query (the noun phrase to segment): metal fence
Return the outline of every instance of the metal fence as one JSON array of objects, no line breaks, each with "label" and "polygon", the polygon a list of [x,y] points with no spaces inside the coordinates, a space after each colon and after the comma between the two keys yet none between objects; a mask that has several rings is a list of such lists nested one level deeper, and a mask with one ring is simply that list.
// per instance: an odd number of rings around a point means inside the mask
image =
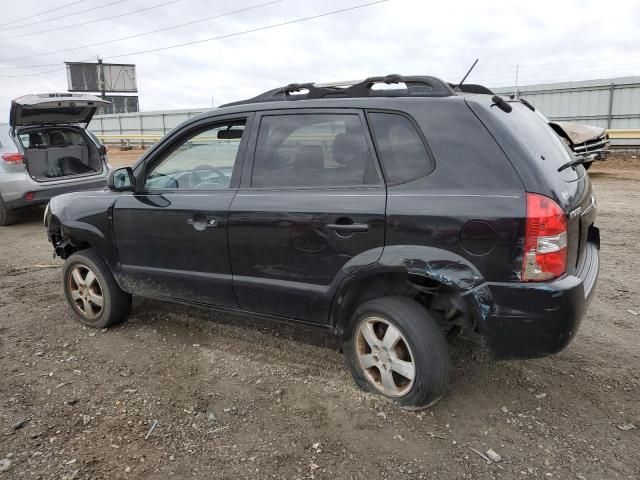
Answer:
[{"label": "metal fence", "polygon": [[[623,147],[640,147],[640,76],[524,86],[518,88],[520,96],[530,102],[552,120],[565,121],[572,121],[604,127],[608,129],[614,146]],[[95,116],[89,127],[104,143],[115,145],[148,147],[173,128],[190,117],[201,113],[210,109],[174,110]],[[499,87],[492,90],[501,95],[514,94],[516,87]]]},{"label": "metal fence", "polygon": [[[636,146],[640,145],[640,76],[583,81],[536,85],[518,87],[519,95],[528,101],[552,120],[569,121],[599,126],[609,129],[613,144],[617,146],[631,145]],[[492,88],[495,93],[502,95],[515,94],[515,87]]]},{"label": "metal fence", "polygon": [[106,144],[120,144],[124,146],[149,146],[185,120],[208,110],[207,108],[199,109],[159,111],[109,115],[95,115],[88,128]]}]

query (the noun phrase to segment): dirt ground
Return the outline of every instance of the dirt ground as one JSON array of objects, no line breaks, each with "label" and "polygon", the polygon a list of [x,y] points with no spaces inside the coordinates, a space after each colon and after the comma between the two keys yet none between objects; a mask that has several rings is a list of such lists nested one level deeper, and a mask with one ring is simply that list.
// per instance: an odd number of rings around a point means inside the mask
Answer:
[{"label": "dirt ground", "polygon": [[[16,226],[0,229],[0,460],[0,479],[142,478],[289,479],[511,479],[515,478],[596,479],[640,479],[640,428],[640,391],[640,160],[619,158],[590,170],[597,191],[602,242],[600,277],[596,296],[574,342],[560,355],[538,360],[498,363],[489,361],[474,347],[458,341],[452,347],[454,369],[448,394],[439,404],[424,412],[406,412],[372,395],[361,393],[350,378],[334,338],[321,332],[137,299],[129,323],[106,331],[92,331],[77,324],[62,295],[60,261],[54,260],[41,225],[42,210],[33,213]],[[502,462],[489,464],[471,449],[484,452],[491,448],[502,456]],[[136,150],[126,158],[112,154],[112,164],[124,164],[141,153]]]}]

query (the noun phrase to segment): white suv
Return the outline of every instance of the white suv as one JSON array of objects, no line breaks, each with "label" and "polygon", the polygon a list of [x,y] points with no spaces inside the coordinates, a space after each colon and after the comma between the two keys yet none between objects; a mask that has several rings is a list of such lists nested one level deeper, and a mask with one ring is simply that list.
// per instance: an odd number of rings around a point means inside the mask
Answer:
[{"label": "white suv", "polygon": [[0,125],[0,227],[17,222],[19,209],[27,206],[47,203],[54,196],[73,191],[97,189],[104,187],[110,169],[106,159],[106,149],[95,136],[85,129],[98,107],[109,103],[95,96],[66,93],[25,95],[12,101],[9,125]]}]

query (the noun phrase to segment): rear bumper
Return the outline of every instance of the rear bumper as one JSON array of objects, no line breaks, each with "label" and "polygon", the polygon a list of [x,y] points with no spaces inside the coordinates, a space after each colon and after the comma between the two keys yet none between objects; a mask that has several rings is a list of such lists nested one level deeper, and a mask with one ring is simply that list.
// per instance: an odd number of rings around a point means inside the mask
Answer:
[{"label": "rear bumper", "polygon": [[[80,183],[70,183],[48,188],[37,187],[37,189],[31,190],[18,198],[11,200],[5,202],[9,209],[13,209],[33,205],[46,204],[52,198],[58,195],[73,192],[89,190],[100,190],[106,186],[106,177],[102,175],[99,179],[95,180],[79,182]],[[27,193],[33,194],[30,200],[27,199]]]},{"label": "rear bumper", "polygon": [[489,283],[488,286],[494,305],[481,327],[481,333],[492,356],[497,359],[519,359],[540,357],[559,352],[567,346],[575,336],[595,290],[599,269],[599,250],[595,243],[587,243],[582,263],[576,273],[548,283]]}]

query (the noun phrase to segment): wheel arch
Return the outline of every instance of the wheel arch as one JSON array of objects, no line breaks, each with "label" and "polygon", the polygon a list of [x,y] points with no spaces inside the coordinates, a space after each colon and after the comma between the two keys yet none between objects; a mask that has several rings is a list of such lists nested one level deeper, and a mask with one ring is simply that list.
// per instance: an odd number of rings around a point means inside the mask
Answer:
[{"label": "wheel arch", "polygon": [[374,298],[391,295],[400,295],[414,298],[428,308],[438,312],[444,327],[455,326],[480,332],[491,308],[491,297],[482,275],[469,261],[460,256],[448,251],[432,247],[407,245],[387,246],[378,262],[356,270],[342,281],[333,298],[330,314],[330,324],[337,335],[343,336],[348,329],[352,314],[361,303]]}]

